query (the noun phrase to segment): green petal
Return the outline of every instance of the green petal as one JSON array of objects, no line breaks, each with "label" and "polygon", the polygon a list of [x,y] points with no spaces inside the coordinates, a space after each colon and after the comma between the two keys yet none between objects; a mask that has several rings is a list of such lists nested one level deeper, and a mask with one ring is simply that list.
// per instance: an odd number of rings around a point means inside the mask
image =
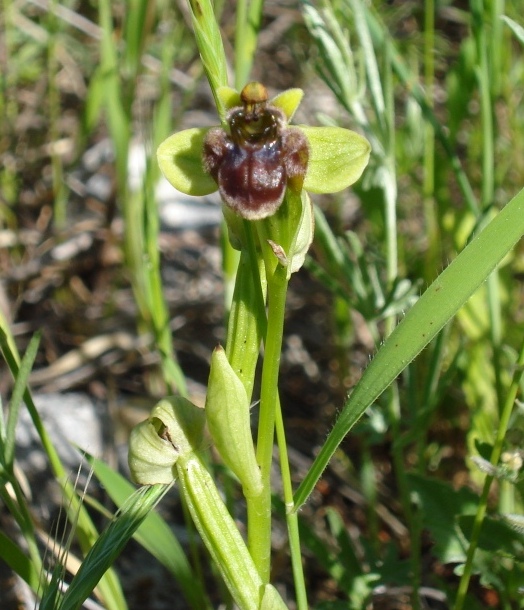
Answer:
[{"label": "green petal", "polygon": [[304,93],[302,89],[296,88],[292,88],[284,91],[273,98],[269,103],[284,111],[289,122],[295,113],[303,97]]},{"label": "green petal", "polygon": [[217,94],[227,111],[228,110],[237,106],[242,106],[242,102],[240,97],[240,93],[235,89],[230,87],[223,86],[218,88]]},{"label": "green petal", "polygon": [[308,139],[310,147],[310,156],[304,184],[304,189],[310,192],[321,194],[337,192],[349,186],[359,179],[369,160],[371,147],[366,138],[352,131],[336,127],[319,127],[299,126]]},{"label": "green petal", "polygon": [[207,195],[217,190],[217,186],[213,179],[203,170],[202,159],[203,142],[209,128],[193,128],[176,133],[164,140],[157,149],[157,157],[160,169],[166,178],[175,188],[183,193],[194,196],[200,196]]}]

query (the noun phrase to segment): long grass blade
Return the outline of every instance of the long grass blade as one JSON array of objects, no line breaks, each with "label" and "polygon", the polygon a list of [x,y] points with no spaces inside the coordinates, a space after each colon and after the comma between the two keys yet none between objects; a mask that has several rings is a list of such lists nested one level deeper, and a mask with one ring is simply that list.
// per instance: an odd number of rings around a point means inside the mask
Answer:
[{"label": "long grass blade", "polygon": [[[135,539],[173,574],[190,606],[196,610],[202,610],[210,607],[202,588],[195,586],[198,576],[194,573],[183,549],[167,524],[158,513],[151,511],[147,516],[134,535]],[[90,456],[86,456],[88,461],[92,464],[96,476],[104,486],[112,500],[117,506],[124,506],[135,490],[134,486],[103,462]]]},{"label": "long grass blade", "polygon": [[109,525],[101,534],[87,555],[64,596],[61,607],[62,610],[77,610],[91,593],[102,577],[111,566],[140,525],[166,492],[169,487],[162,485],[157,485],[138,490],[130,499]]},{"label": "long grass blade", "polygon": [[339,444],[358,421],[366,410],[436,335],[490,274],[521,237],[524,233],[524,190],[521,190],[500,212],[469,244],[425,292],[382,346],[347,400],[340,416],[308,473],[295,495],[295,511],[305,502]]}]

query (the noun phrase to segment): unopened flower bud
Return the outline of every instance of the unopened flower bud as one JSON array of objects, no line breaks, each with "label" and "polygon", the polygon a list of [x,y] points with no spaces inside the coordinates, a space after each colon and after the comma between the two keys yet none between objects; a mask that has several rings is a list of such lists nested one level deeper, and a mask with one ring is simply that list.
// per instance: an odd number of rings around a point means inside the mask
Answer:
[{"label": "unopened flower bud", "polygon": [[260,471],[256,459],[251,432],[249,403],[244,386],[233,370],[222,347],[217,347],[213,353],[205,408],[208,427],[213,440],[224,462],[233,472],[239,478],[246,496],[258,495],[262,487]]},{"label": "unopened flower bud", "polygon": [[180,455],[187,455],[198,449],[202,441],[205,422],[205,412],[183,397],[170,397],[160,401],[153,409],[149,418],[135,427],[131,433],[129,445],[129,455],[128,459],[132,477],[137,483],[150,485],[159,483],[168,484],[172,482],[175,477],[173,468]]}]

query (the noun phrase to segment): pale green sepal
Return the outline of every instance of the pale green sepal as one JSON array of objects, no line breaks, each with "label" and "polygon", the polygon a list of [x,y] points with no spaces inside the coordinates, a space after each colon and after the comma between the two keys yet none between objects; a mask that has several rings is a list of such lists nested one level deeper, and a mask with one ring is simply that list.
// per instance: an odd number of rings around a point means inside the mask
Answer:
[{"label": "pale green sepal", "polygon": [[235,474],[241,482],[245,496],[250,497],[259,494],[262,490],[262,483],[260,471],[256,459],[251,432],[249,402],[244,385],[238,377],[229,363],[223,348],[219,346],[214,350],[211,361],[211,365],[205,409],[208,427],[212,438],[224,462]]},{"label": "pale green sepal", "polygon": [[368,162],[371,150],[371,146],[366,138],[352,131],[337,127],[322,127],[298,126],[307,137],[310,147],[310,155],[304,185],[304,189],[310,192],[321,194],[337,192],[353,184],[361,175]]},{"label": "pale green sepal", "polygon": [[202,196],[210,194],[218,189],[217,185],[211,177],[204,170],[202,162],[203,142],[209,128],[193,128],[176,133],[164,140],[157,149],[157,157],[160,169],[165,177],[175,188],[183,193],[194,196]]},{"label": "pale green sepal", "polygon": [[282,598],[275,587],[270,584],[264,586],[264,591],[260,607],[260,610],[287,610],[287,607]]},{"label": "pale green sepal", "polygon": [[[227,587],[240,610],[259,610],[265,593],[264,586],[246,545],[236,525],[222,499],[212,478],[198,457],[194,455],[187,458],[180,458],[176,465],[181,490],[196,527],[202,539],[220,572]],[[273,607],[279,610],[285,608],[284,602],[277,607],[275,600]],[[274,600],[270,592],[270,601]]]},{"label": "pale green sepal", "polygon": [[293,88],[284,91],[273,98],[270,102],[273,105],[281,109],[285,114],[289,122],[292,118],[301,102],[304,94],[303,90],[298,88]]},{"label": "pale green sepal", "polygon": [[173,467],[179,455],[171,443],[159,437],[157,430],[151,420],[146,420],[133,428],[130,435],[128,460],[132,479],[137,483],[143,485],[166,484],[172,483],[175,477]]},{"label": "pale green sepal", "polygon": [[159,483],[168,484],[174,480],[173,467],[180,455],[185,455],[198,449],[202,443],[205,420],[204,410],[199,408],[186,399],[178,396],[161,400],[153,409],[149,418],[134,428],[131,433],[129,447],[129,455],[128,459],[132,477],[137,483],[150,485]]},{"label": "pale green sepal", "polygon": [[228,110],[234,107],[241,106],[242,103],[239,92],[235,89],[227,86],[218,87],[217,94],[225,108]]},{"label": "pale green sepal", "polygon": [[303,190],[301,194],[302,210],[302,215],[300,221],[291,250],[291,259],[289,265],[289,270],[288,277],[293,273],[297,272],[303,265],[308,251],[313,241],[314,235],[314,221],[312,204],[308,194]]}]

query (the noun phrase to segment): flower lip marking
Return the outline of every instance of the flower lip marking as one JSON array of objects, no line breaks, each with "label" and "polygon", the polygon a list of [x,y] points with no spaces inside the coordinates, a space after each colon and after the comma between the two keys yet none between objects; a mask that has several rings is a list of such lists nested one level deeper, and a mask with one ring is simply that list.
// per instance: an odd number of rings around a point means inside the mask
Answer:
[{"label": "flower lip marking", "polygon": [[242,106],[232,108],[227,115],[230,135],[221,128],[213,128],[208,132],[204,141],[203,160],[205,170],[217,182],[223,202],[241,216],[250,220],[260,219],[274,214],[281,204],[287,187],[300,193],[306,172],[309,155],[309,149],[306,137],[298,128],[288,127],[284,112],[269,102],[266,88],[260,82],[247,83],[241,93]]}]

